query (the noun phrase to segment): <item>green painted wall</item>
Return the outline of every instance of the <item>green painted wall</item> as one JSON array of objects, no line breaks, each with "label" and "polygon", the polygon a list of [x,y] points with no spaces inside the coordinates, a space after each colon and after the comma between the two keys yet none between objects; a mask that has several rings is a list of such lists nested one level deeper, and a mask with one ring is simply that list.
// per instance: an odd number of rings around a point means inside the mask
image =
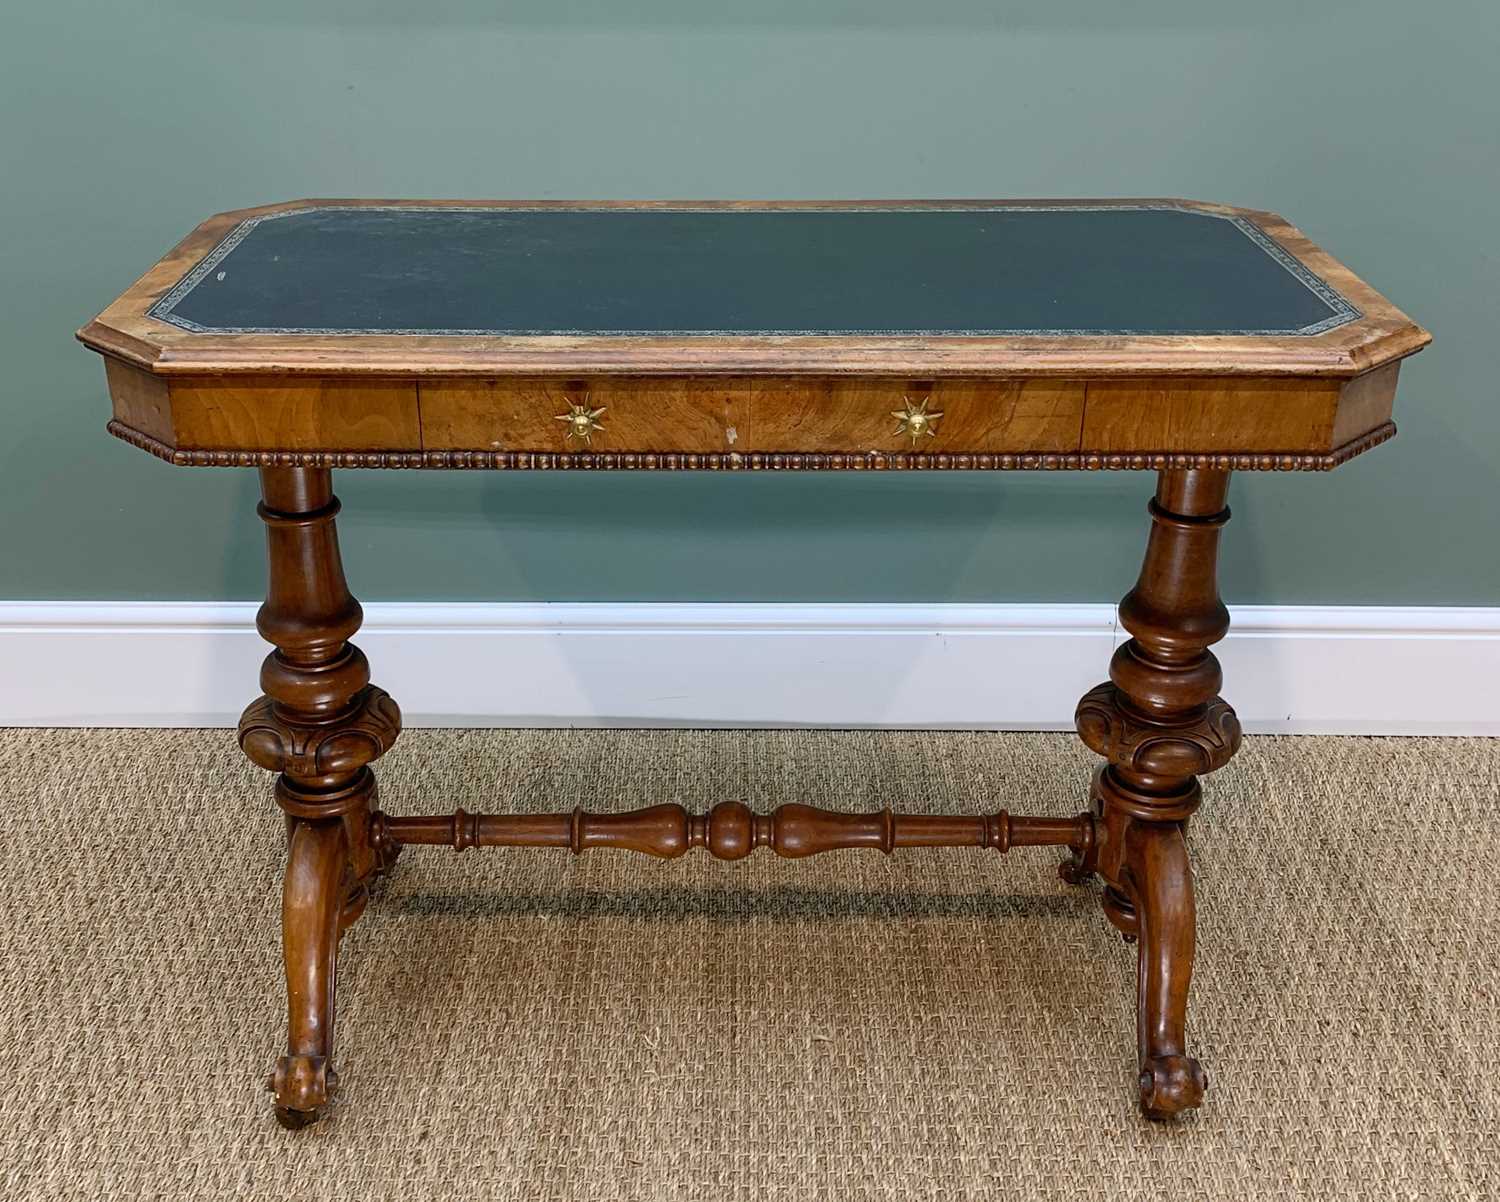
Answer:
[{"label": "green painted wall", "polygon": [[[1500,198],[1500,5],[1452,0],[1272,0],[1232,5],[1189,0],[976,0],[930,4],[775,0],[712,16],[692,0],[490,3],[460,0],[271,0],[234,5],[198,0],[127,4],[53,0],[10,7],[0,25],[0,480],[0,598],[252,598],[262,591],[253,473],[173,469],[108,438],[101,366],[70,334],[207,213],[303,195],[620,198],[1181,195],[1280,210],[1436,332],[1437,343],[1405,368],[1397,441],[1329,476],[1242,476],[1235,487],[1223,582],[1230,600],[1266,603],[1500,603],[1497,234]],[[744,476],[349,474],[340,477],[346,562],[364,599],[1114,600],[1133,577],[1144,533],[1145,475]]]}]

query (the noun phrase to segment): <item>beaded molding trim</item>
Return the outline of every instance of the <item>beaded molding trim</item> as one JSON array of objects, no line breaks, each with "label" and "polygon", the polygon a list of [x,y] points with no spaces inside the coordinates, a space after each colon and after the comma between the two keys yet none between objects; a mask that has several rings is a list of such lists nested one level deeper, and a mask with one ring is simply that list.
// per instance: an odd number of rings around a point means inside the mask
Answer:
[{"label": "beaded molding trim", "polygon": [[724,471],[893,470],[1086,470],[1158,470],[1328,471],[1395,436],[1397,427],[1391,421],[1329,452],[1172,452],[952,453],[918,454],[885,452],[849,453],[758,452],[741,453],[468,451],[464,450],[184,450],[171,447],[114,419],[107,426],[108,433],[178,467],[282,467],[399,469]]}]

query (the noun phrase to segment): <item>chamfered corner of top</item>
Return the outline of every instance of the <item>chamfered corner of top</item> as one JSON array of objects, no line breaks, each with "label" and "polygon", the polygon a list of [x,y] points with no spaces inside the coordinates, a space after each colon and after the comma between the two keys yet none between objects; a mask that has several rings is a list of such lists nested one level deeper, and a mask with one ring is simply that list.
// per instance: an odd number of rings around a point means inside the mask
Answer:
[{"label": "chamfered corner of top", "polygon": [[106,312],[75,331],[76,340],[91,350],[110,358],[116,359],[151,373],[156,373],[158,363],[164,353],[164,346],[148,337],[143,337],[112,324]]},{"label": "chamfered corner of top", "polygon": [[1241,218],[1261,226],[1273,225],[1290,226],[1289,222],[1279,214],[1268,210],[1188,197],[1168,197],[1162,199],[1162,203],[1184,210],[1218,217]]},{"label": "chamfered corner of top", "polygon": [[325,205],[329,202],[313,198],[298,198],[225,211],[215,214],[202,224],[208,224],[233,226],[250,219],[267,215],[291,212]]}]

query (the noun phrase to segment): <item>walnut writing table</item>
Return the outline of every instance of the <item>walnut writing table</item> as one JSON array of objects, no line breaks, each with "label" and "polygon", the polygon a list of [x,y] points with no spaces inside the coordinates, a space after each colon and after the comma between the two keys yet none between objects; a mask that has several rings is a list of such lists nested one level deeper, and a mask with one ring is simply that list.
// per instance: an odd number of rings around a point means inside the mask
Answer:
[{"label": "walnut writing table", "polygon": [[[257,628],[273,646],[238,738],[252,761],[273,771],[290,841],[282,915],[290,1042],[271,1079],[279,1119],[293,1128],[315,1120],[331,1097],[335,962],[340,937],[405,845],[625,848],[671,858],[696,847],[731,860],[764,846],[791,858],[842,848],[1063,846],[1065,880],[1102,877],[1105,914],[1138,948],[1138,1071],[1141,1108],[1156,1119],[1199,1105],[1207,1082],[1184,1037],[1196,915],[1184,831],[1201,798],[1198,777],[1225,765],[1241,740],[1211,647],[1229,626],[1215,578],[1231,470],[1328,470],[1389,438],[1399,363],[1430,336],[1277,215],[1185,201],[619,204],[308,201],[221,214],[206,221],[78,335],[104,358],[117,436],[174,464],[260,469],[270,580]],[[350,640],[362,621],[340,565],[331,468],[678,470],[1135,469],[1158,473],[1143,568],[1119,615],[1132,636],[1076,710],[1079,735],[1101,757],[1088,810],[1072,818],[835,813],[789,804],[766,816],[728,799],[699,816],[669,804],[628,813],[386,815],[369,765],[397,740],[401,714]]]}]

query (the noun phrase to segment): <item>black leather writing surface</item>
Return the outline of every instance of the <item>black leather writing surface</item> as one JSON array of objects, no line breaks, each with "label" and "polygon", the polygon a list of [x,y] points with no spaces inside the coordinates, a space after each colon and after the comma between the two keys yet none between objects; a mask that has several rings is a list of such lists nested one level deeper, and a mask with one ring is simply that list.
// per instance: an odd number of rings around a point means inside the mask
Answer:
[{"label": "black leather writing surface", "polygon": [[1359,316],[1352,306],[1246,220],[1166,206],[971,208],[959,210],[694,210],[317,207],[259,216],[241,224],[150,311],[152,316],[192,331],[258,333],[689,335],[1316,334]]}]

